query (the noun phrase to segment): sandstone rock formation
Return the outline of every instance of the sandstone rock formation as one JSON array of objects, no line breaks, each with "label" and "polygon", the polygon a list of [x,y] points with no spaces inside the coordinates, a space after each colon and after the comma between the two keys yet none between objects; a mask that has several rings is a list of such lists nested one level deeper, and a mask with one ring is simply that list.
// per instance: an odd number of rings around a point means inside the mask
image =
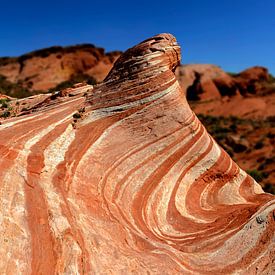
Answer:
[{"label": "sandstone rock formation", "polygon": [[62,82],[69,80],[73,76],[79,74],[84,74],[93,77],[96,81],[101,81],[106,77],[115,61],[121,53],[117,52],[105,53],[103,48],[98,48],[90,44],[84,44],[70,47],[54,47],[43,49],[15,58],[0,58],[0,75],[4,76],[12,83],[19,83],[31,90],[36,90],[45,91],[56,86]]},{"label": "sandstone rock formation", "polygon": [[274,196],[264,193],[259,185],[235,164],[208,134],[203,126],[189,107],[174,72],[180,61],[180,48],[171,34],[161,34],[147,40],[127,51],[118,59],[105,81],[92,90],[88,87],[79,87],[69,95],[49,99],[36,106],[32,113],[4,120],[0,126],[0,201],[1,205],[0,236],[0,270],[6,274],[230,274],[271,274],[274,269],[274,217],[275,201]]},{"label": "sandstone rock formation", "polygon": [[10,99],[12,98],[4,94],[0,94],[0,99]]},{"label": "sandstone rock formation", "polygon": [[236,75],[230,75],[217,66],[208,64],[191,64],[179,66],[176,71],[176,76],[182,88],[186,94],[187,98],[196,114],[204,114],[218,116],[237,116],[243,118],[261,119],[275,116],[275,82],[269,74],[266,68],[257,66],[248,69]]},{"label": "sandstone rock formation", "polygon": [[[246,69],[238,74],[230,75],[222,70],[219,66],[207,64],[190,64],[177,67],[176,74],[177,78],[182,88],[186,91],[187,99],[192,100],[202,100],[219,99],[224,96],[231,96],[240,95],[245,96],[258,95],[262,96],[266,90],[270,90],[268,84],[270,77],[267,69],[263,67],[257,66]],[[274,85],[271,90],[275,90]]]},{"label": "sandstone rock formation", "polygon": [[[237,89],[231,77],[226,73],[219,67],[214,65],[206,64],[190,64],[188,65],[183,65],[178,67],[176,71],[176,75],[179,82],[184,91],[186,91],[187,99],[190,100],[204,100],[215,99],[220,98],[225,95],[222,91],[230,91],[231,96],[237,94]],[[225,89],[222,88],[225,87]]]},{"label": "sandstone rock formation", "polygon": [[236,85],[240,91],[242,95],[251,94],[261,94],[263,90],[263,83],[266,83],[269,79],[270,77],[267,69],[263,67],[257,66],[255,66],[247,69],[236,75],[234,78]]}]

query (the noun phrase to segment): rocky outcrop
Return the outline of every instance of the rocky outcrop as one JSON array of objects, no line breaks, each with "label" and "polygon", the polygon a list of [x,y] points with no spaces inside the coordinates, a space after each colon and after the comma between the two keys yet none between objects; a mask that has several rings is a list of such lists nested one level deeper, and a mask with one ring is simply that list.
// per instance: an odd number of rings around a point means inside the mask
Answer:
[{"label": "rocky outcrop", "polygon": [[275,84],[274,80],[266,68],[260,67],[253,67],[244,71],[239,74],[231,75],[225,72],[218,66],[206,64],[191,64],[179,66],[176,71],[176,76],[187,98],[196,114],[203,114],[215,116],[236,116],[244,118],[262,119],[275,116],[275,110],[274,106],[275,102]]},{"label": "rocky outcrop", "polygon": [[98,82],[103,80],[109,72],[115,61],[121,53],[117,52],[105,53],[103,48],[98,48],[91,44],[80,45],[67,47],[54,47],[43,49],[26,54],[16,58],[0,58],[0,75],[6,76],[6,79],[12,83],[17,83],[27,88],[32,91],[38,90],[41,91],[46,91],[50,88],[53,88],[62,82],[70,80],[71,78],[80,74],[92,77]]},{"label": "rocky outcrop", "polygon": [[226,73],[219,67],[214,65],[206,64],[191,64],[189,65],[183,65],[177,68],[176,72],[177,78],[181,86],[185,92],[188,100],[203,100],[218,99],[227,94],[235,95],[237,93],[237,89],[231,77]]},{"label": "rocky outcrop", "polygon": [[180,84],[186,92],[187,99],[192,101],[201,100],[201,101],[213,99],[220,99],[225,96],[231,96],[241,95],[245,97],[253,95],[262,95],[266,93],[266,90],[275,90],[275,87],[269,86],[270,76],[266,68],[257,66],[250,68],[238,74],[230,75],[222,70],[220,67],[214,65],[204,64],[192,64],[190,65],[183,65],[178,68],[176,74]]},{"label": "rocky outcrop", "polygon": [[259,185],[235,164],[208,134],[188,105],[174,72],[180,61],[180,48],[172,34],[161,34],[147,40],[127,51],[118,59],[104,82],[91,90],[87,87],[78,87],[76,92],[44,101],[30,113],[3,121],[0,127],[0,189],[1,217],[0,232],[1,251],[0,268],[6,274],[131,274],[233,274],[266,274],[274,269],[274,217],[275,201],[274,196],[264,193]]},{"label": "rocky outcrop", "polygon": [[11,100],[12,98],[4,94],[0,94],[0,99],[6,99]]},{"label": "rocky outcrop", "polygon": [[253,94],[261,94],[265,88],[265,84],[269,81],[270,76],[267,69],[263,67],[257,66],[246,69],[234,77],[235,82],[242,95]]}]

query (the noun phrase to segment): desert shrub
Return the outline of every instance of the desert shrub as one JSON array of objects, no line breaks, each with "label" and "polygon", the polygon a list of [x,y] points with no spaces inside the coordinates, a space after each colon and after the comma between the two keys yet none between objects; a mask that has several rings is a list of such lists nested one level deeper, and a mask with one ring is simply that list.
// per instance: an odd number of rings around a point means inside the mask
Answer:
[{"label": "desert shrub", "polygon": [[2,104],[10,101],[10,99],[8,98],[1,98],[0,100],[0,104]]},{"label": "desert shrub", "polygon": [[19,81],[20,82],[13,83],[6,79],[8,78],[4,77],[6,76],[0,75],[0,89],[1,93],[6,94],[6,95],[18,98],[22,98],[30,96],[34,93],[27,88],[23,87],[23,83]]},{"label": "desert shrub", "polygon": [[3,118],[7,118],[11,115],[10,111],[7,111],[3,112],[0,116],[1,117]]},{"label": "desert shrub", "polygon": [[15,57],[0,57],[0,66],[5,66],[5,65],[17,62],[17,58]]},{"label": "desert shrub", "polygon": [[7,108],[8,106],[9,105],[5,102],[4,101],[1,105],[1,108]]},{"label": "desert shrub", "polygon": [[264,147],[264,143],[263,140],[260,140],[255,144],[254,149],[260,149]]},{"label": "desert shrub", "polygon": [[269,74],[269,77],[268,82],[271,83],[275,83],[275,77],[271,74]]},{"label": "desert shrub", "polygon": [[209,125],[218,124],[220,119],[220,117],[208,115],[200,114],[197,115],[199,119],[205,126]]},{"label": "desert shrub", "polygon": [[8,102],[11,101],[7,98],[4,98],[0,99],[0,108],[8,108],[9,104]]},{"label": "desert shrub", "polygon": [[215,124],[210,127],[210,132],[214,135],[222,134],[222,135],[231,131],[229,130],[231,129],[223,127],[218,124]]},{"label": "desert shrub", "polygon": [[81,118],[81,115],[79,113],[75,113],[73,116],[73,118],[77,119]]},{"label": "desert shrub", "polygon": [[233,130],[230,129],[232,128],[225,126],[228,125],[228,120],[224,117],[218,117],[220,116],[215,117],[215,116],[199,114],[198,117],[203,124],[206,128],[209,133],[222,145],[221,142],[223,140],[227,137],[228,133],[229,133]]},{"label": "desert shrub", "polygon": [[235,124],[231,124],[229,127],[232,132],[236,133],[237,131],[237,125]]},{"label": "desert shrub", "polygon": [[232,147],[233,151],[237,153],[241,153],[247,150],[248,149],[247,146],[241,143],[236,143],[232,144]]},{"label": "desert shrub", "polygon": [[275,134],[274,134],[270,132],[268,132],[266,136],[267,138],[271,139],[275,138]]},{"label": "desert shrub", "polygon": [[267,183],[263,186],[264,191],[268,193],[275,194],[275,184]]},{"label": "desert shrub", "polygon": [[262,163],[259,165],[258,170],[262,170],[266,169],[267,166],[272,164],[275,163],[275,155],[274,157],[266,158],[264,158]]},{"label": "desert shrub", "polygon": [[232,159],[234,157],[234,153],[232,149],[225,146],[222,146],[224,150],[228,153],[228,154]]},{"label": "desert shrub", "polygon": [[245,120],[235,116],[229,116],[229,118],[228,118],[231,122],[231,123],[235,125],[244,124],[246,121]]},{"label": "desert shrub", "polygon": [[251,170],[247,170],[246,172],[258,182],[261,182],[266,176],[267,175],[262,172],[255,169]]}]

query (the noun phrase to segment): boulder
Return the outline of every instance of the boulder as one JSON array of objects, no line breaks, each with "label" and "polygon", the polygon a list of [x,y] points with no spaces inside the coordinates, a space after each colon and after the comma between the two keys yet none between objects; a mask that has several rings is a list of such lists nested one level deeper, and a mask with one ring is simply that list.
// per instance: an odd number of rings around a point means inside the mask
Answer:
[{"label": "boulder", "polygon": [[214,65],[202,64],[193,64],[189,65],[184,65],[179,67],[176,72],[177,78],[183,89],[186,93],[187,99],[192,100],[204,100],[219,99],[223,96],[228,95],[232,96],[237,94],[237,89],[235,84],[231,77],[226,73],[219,67]]},{"label": "boulder", "polygon": [[270,76],[268,71],[266,68],[258,66],[257,66],[246,69],[234,77],[234,80],[240,91],[242,95],[255,94],[261,94],[261,92],[265,89],[265,85],[268,81]]}]

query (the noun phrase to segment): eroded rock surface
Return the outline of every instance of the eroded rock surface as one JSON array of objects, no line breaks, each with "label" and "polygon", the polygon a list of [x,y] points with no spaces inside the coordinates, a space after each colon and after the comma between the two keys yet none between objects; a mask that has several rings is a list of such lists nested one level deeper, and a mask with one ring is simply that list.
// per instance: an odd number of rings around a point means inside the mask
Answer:
[{"label": "eroded rock surface", "polygon": [[0,229],[0,270],[6,274],[133,274],[266,274],[274,272],[274,217],[275,201],[274,196],[264,193],[259,185],[235,164],[208,134],[203,126],[189,107],[174,73],[176,67],[180,61],[180,48],[171,34],[162,34],[147,40],[127,51],[120,57],[103,83],[91,89],[84,86],[69,95],[41,101],[31,113],[4,120],[0,126],[0,202],[1,206]]}]

